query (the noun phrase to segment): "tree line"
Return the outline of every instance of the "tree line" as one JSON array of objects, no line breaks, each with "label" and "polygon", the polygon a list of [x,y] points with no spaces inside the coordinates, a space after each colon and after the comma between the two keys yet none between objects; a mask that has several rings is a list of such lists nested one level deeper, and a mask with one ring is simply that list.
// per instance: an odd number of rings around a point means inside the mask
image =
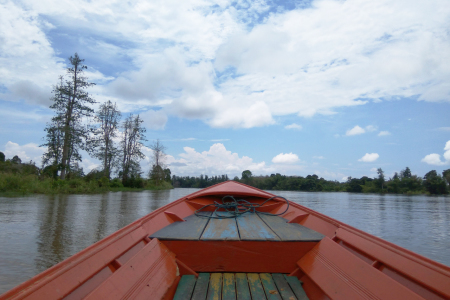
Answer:
[{"label": "tree line", "polygon": [[[347,181],[343,182],[327,180],[314,174],[305,176],[288,176],[278,173],[265,176],[254,176],[250,170],[243,171],[241,177],[234,177],[233,180],[264,190],[279,190],[294,191],[317,192],[341,192],[364,193],[381,193],[404,194],[449,194],[450,173],[450,169],[444,170],[441,175],[434,170],[427,173],[423,178],[412,174],[410,168],[407,167],[399,173],[396,172],[393,177],[386,180],[384,172],[380,167],[377,171],[378,176],[374,178],[364,176],[360,178],[356,178],[348,177]],[[198,177],[181,177],[173,175],[171,184],[175,187],[192,188],[203,188],[228,180],[228,175],[213,176],[202,175]]]},{"label": "tree line", "polygon": [[[100,170],[95,170],[86,175],[87,179],[94,179],[104,178],[105,182],[110,180],[114,169],[125,187],[143,187],[142,173],[139,162],[145,157],[142,151],[143,144],[146,140],[146,130],[139,115],[130,114],[121,122],[121,113],[116,104],[109,100],[101,104],[96,112],[92,107],[97,103],[86,90],[95,85],[83,74],[87,67],[77,53],[70,57],[66,76],[60,76],[58,84],[54,87],[51,108],[55,113],[50,122],[45,128],[46,134],[42,146],[48,148],[43,156],[43,173],[62,180],[85,176],[79,164],[82,160],[80,150],[84,150],[91,156],[101,161],[102,166]],[[153,165],[148,176],[158,185],[165,181],[170,181],[170,170],[164,167],[164,152],[165,148],[158,140],[149,147],[153,150]]]}]

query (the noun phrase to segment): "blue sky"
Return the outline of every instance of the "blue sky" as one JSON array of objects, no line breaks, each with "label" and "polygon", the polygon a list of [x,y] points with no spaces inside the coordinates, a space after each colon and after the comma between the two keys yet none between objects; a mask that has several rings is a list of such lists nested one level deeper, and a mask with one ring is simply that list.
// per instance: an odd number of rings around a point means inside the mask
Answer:
[{"label": "blue sky", "polygon": [[[9,158],[17,154],[24,160],[41,161],[43,129],[53,114],[49,107],[52,87],[65,72],[69,56],[77,52],[88,67],[87,76],[97,85],[89,91],[99,103],[109,100],[116,102],[123,114],[139,113],[146,123],[148,144],[159,138],[168,149],[166,163],[176,175],[240,175],[243,170],[250,169],[255,175],[276,173],[305,176],[313,173],[330,180],[343,180],[347,177],[376,176],[376,168],[381,167],[389,177],[408,166],[414,174],[421,176],[433,169],[439,172],[450,167],[450,18],[450,7],[445,0],[415,1],[316,0],[312,1],[214,1],[198,0],[176,1],[136,1],[0,0],[0,149]],[[99,166],[98,161],[85,155],[82,164],[86,172]],[[147,158],[140,163],[146,172],[151,162]],[[145,148],[145,154],[151,157],[151,149]]]}]

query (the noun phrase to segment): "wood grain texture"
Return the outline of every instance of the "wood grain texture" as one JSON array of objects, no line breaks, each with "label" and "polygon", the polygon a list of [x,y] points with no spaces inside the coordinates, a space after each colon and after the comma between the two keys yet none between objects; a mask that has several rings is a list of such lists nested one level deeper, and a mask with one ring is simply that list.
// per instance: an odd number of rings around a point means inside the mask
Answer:
[{"label": "wood grain texture", "polygon": [[222,290],[222,273],[212,273],[210,277],[210,280],[208,290],[207,300],[221,300]]},{"label": "wood grain texture", "polygon": [[264,222],[267,226],[271,228],[282,241],[300,241],[304,242],[313,241],[319,241],[325,236],[320,233],[299,224],[295,223],[290,223],[285,219],[281,217],[262,214],[257,214]]},{"label": "wood grain texture", "polygon": [[194,291],[192,295],[192,299],[201,300],[205,300],[207,295],[208,288],[210,277],[210,273],[199,273]]},{"label": "wood grain texture", "polygon": [[263,287],[265,291],[266,297],[269,300],[280,300],[282,299],[278,290],[270,273],[262,273],[261,272],[260,277]]},{"label": "wood grain texture", "polygon": [[236,219],[238,226],[240,237],[242,241],[278,241],[280,240],[278,236],[259,218],[257,214],[253,213],[246,213],[237,218]]},{"label": "wood grain texture", "polygon": [[294,293],[290,287],[284,275],[279,273],[274,273],[276,274],[272,274],[273,279],[283,299],[294,299],[296,298]]},{"label": "wood grain texture", "polygon": [[182,276],[177,288],[175,295],[173,299],[174,300],[190,300],[194,289],[197,278],[193,275],[185,275],[183,276]]},{"label": "wood grain texture", "polygon": [[[201,237],[201,240],[239,240],[238,229],[236,223],[236,218],[231,218],[217,219],[211,218],[206,227]],[[219,216],[231,216],[231,214],[227,212],[219,212]]]},{"label": "wood grain texture", "polygon": [[[157,238],[161,240],[199,240],[202,233],[209,220],[208,218],[198,217],[194,214],[185,218],[186,222],[175,222],[150,235],[150,238]],[[209,216],[211,212],[203,213]]]},{"label": "wood grain texture", "polygon": [[247,276],[249,284],[250,291],[251,293],[252,299],[266,299],[264,290],[260,280],[259,274],[257,273],[248,273]]},{"label": "wood grain texture", "polygon": [[309,300],[302,286],[300,281],[297,277],[293,276],[287,276],[285,275],[286,280],[294,293],[298,300]]},{"label": "wood grain texture", "polygon": [[222,296],[222,300],[236,300],[236,288],[235,275],[232,273],[224,273],[223,276],[223,283]]},{"label": "wood grain texture", "polygon": [[251,298],[248,281],[247,276],[245,273],[238,273],[235,275],[236,279],[236,292],[237,300],[251,300]]}]

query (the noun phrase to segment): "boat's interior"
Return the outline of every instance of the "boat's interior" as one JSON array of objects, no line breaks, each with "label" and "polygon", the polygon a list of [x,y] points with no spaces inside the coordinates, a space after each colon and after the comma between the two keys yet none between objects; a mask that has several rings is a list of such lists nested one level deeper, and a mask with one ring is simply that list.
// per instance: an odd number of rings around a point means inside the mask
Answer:
[{"label": "boat's interior", "polygon": [[[230,193],[226,188],[219,186],[203,190],[165,206],[142,218],[3,295],[4,299],[230,299],[450,299],[450,269],[440,264],[370,235],[294,203],[280,216],[274,216],[248,213],[235,218],[216,219],[196,216],[196,211]],[[234,195],[254,203],[263,203],[271,194],[242,185],[232,185]],[[277,214],[286,210],[286,201],[276,198],[265,204],[259,211]],[[215,208],[208,208],[203,212],[207,215]]]}]

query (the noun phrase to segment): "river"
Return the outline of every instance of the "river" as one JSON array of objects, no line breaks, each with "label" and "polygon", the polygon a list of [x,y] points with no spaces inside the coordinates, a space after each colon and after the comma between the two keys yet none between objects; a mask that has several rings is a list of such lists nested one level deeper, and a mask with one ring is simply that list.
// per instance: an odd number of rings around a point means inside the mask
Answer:
[{"label": "river", "polygon": [[[48,196],[44,195],[16,198],[8,198],[0,197],[0,295],[4,292],[114,232],[135,220],[162,206],[193,192],[198,189],[175,189],[163,191],[123,192],[94,195],[68,195]],[[387,195],[336,193],[316,193],[277,191],[271,192],[308,207],[350,225],[442,263],[450,266],[450,201],[450,197]]]}]

